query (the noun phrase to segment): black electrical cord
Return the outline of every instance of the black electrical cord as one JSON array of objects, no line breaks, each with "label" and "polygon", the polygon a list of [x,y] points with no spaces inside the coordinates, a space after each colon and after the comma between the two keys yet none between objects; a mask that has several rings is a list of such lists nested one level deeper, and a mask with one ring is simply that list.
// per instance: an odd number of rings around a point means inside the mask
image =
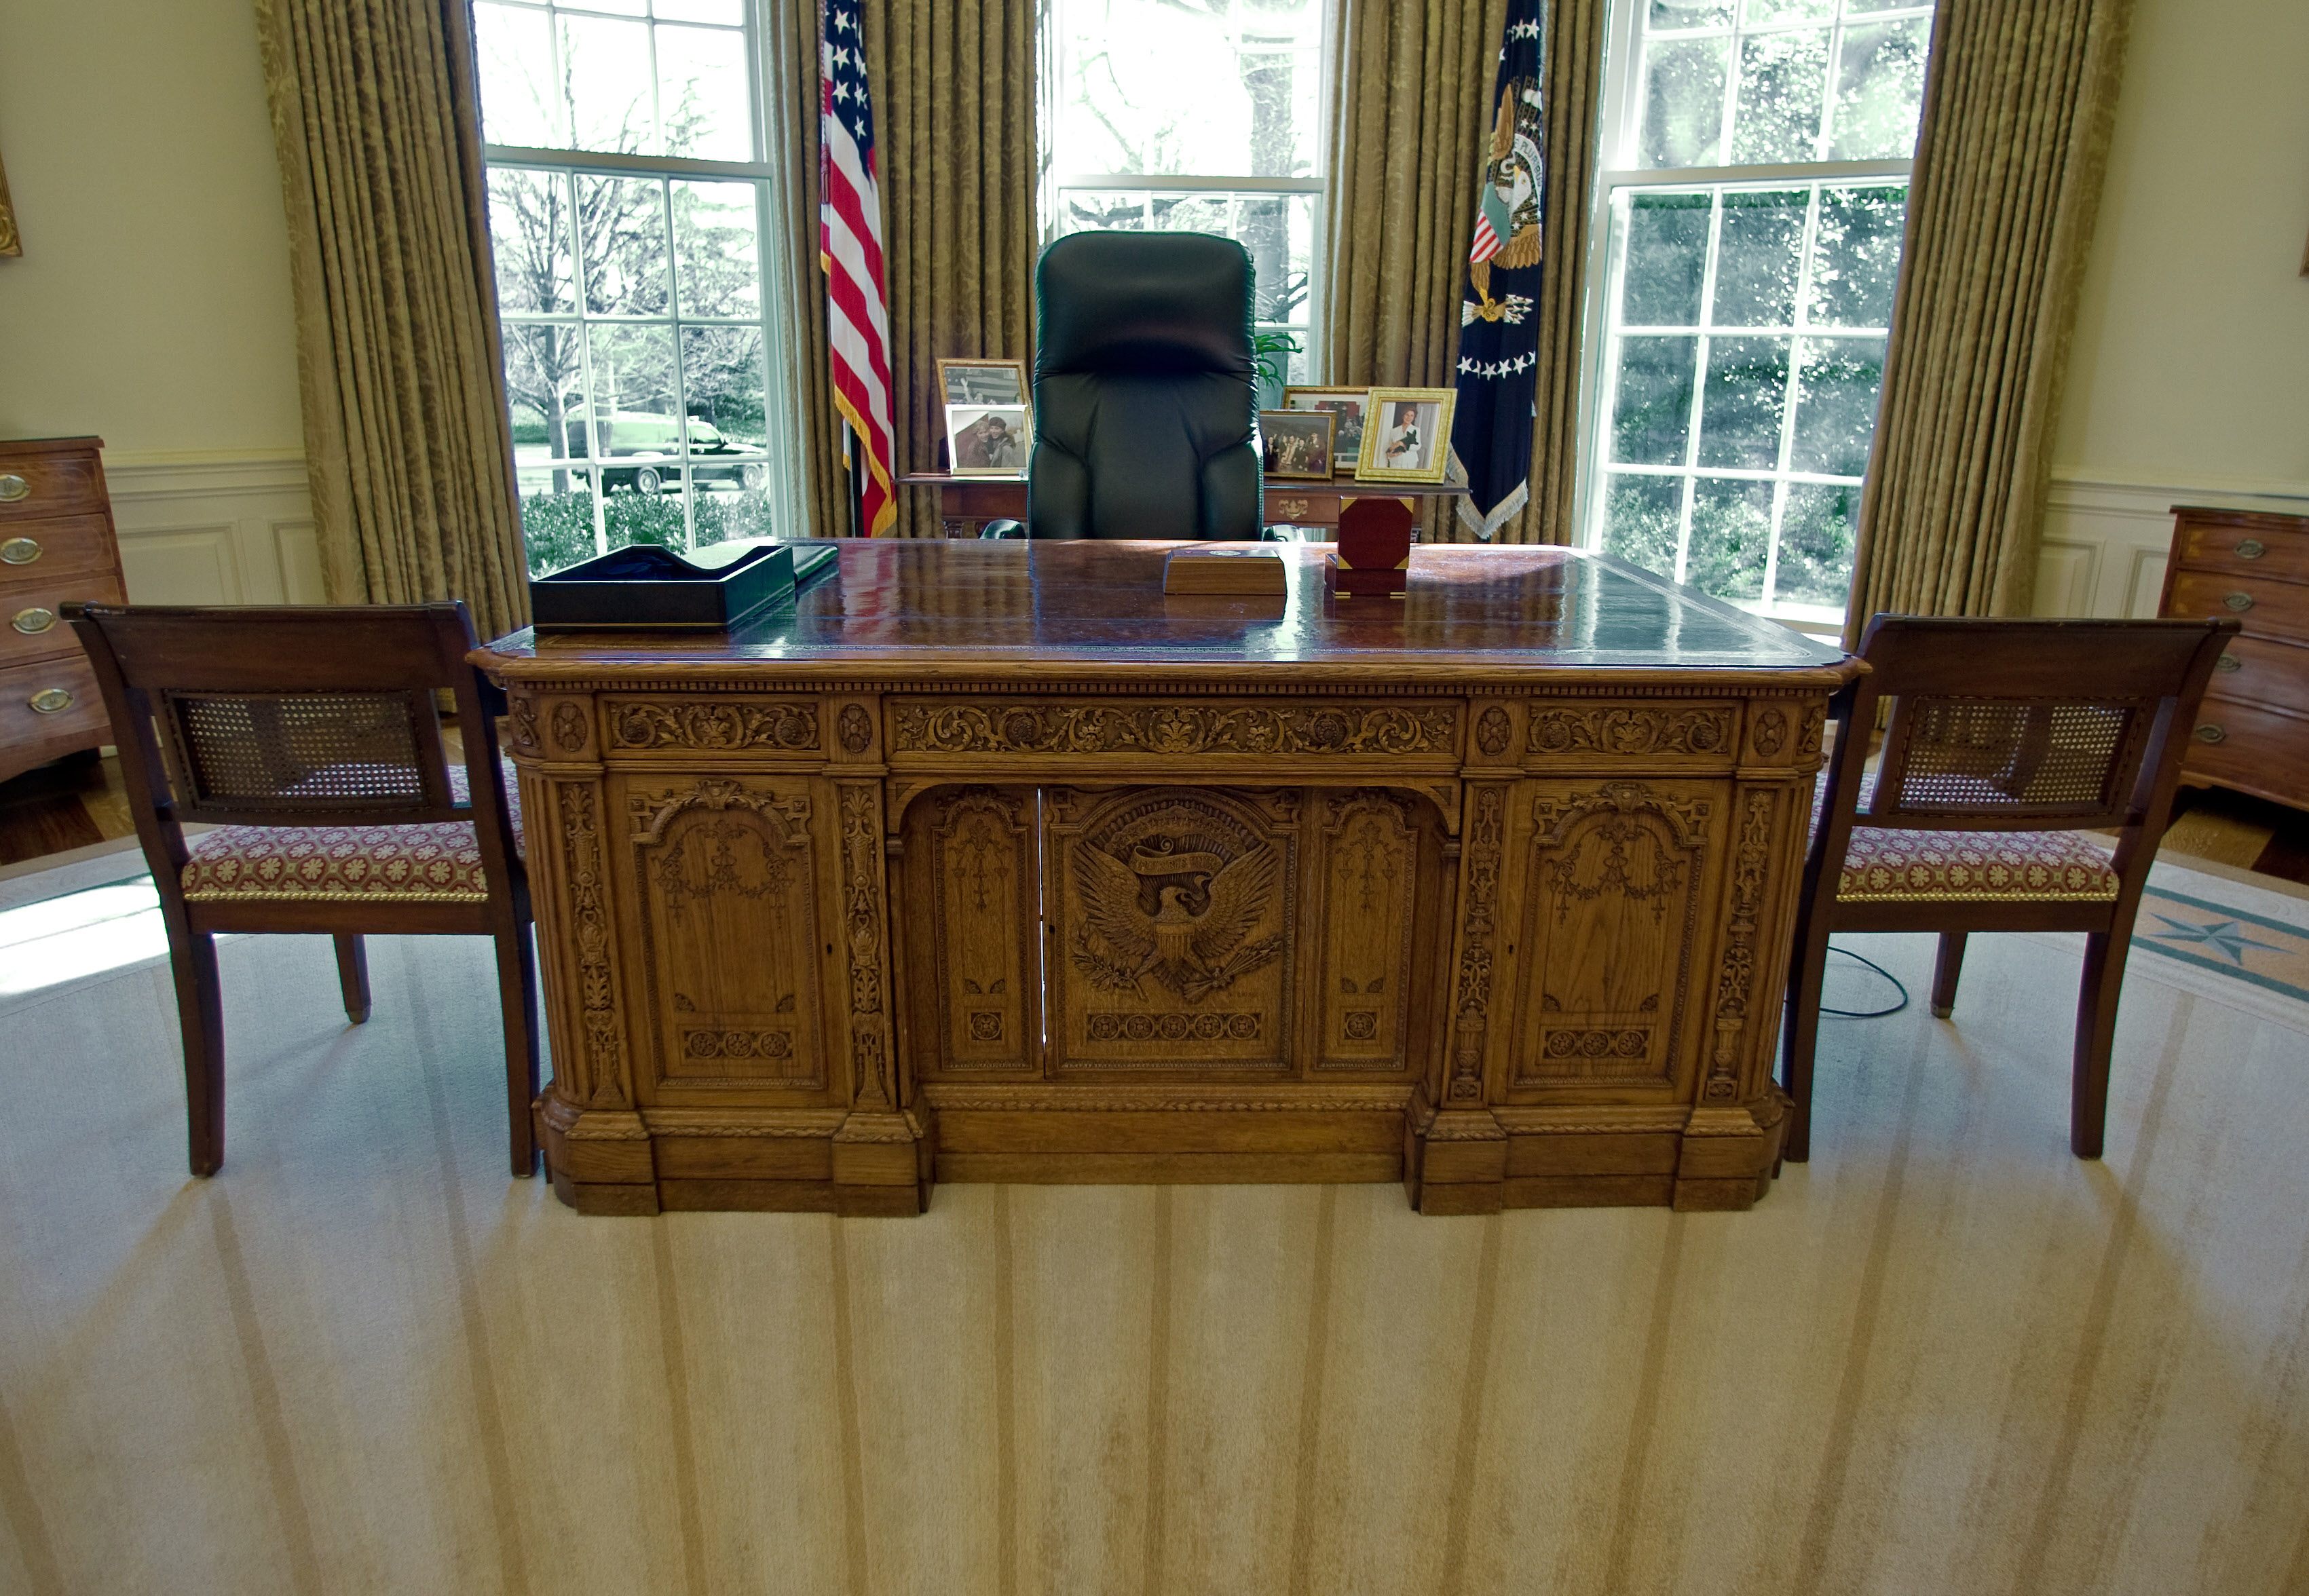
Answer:
[{"label": "black electrical cord", "polygon": [[1899,994],[1898,1001],[1889,1007],[1865,1011],[1842,1009],[1821,1005],[1819,1012],[1822,1014],[1863,1019],[1884,1017],[1899,1013],[1909,1005],[1910,996],[1903,982],[1875,962],[1850,950],[1830,944],[1828,952],[1842,954],[1873,971],[1890,983]]}]

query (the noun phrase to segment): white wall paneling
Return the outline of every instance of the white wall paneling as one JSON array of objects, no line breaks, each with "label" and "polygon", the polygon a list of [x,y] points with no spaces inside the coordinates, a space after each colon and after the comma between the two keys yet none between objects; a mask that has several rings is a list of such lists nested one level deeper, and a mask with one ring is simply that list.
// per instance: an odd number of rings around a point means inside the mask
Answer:
[{"label": "white wall paneling", "polygon": [[300,455],[271,454],[159,456],[119,455],[107,458],[106,471],[118,532],[128,598],[136,604],[270,604],[324,602],[319,553],[304,462]]},{"label": "white wall paneling", "polygon": [[2037,566],[2034,613],[2042,616],[2146,617],[2157,613],[2173,529],[2172,506],[2199,505],[2309,515],[2309,483],[2261,483],[2111,481],[2056,473],[2051,487]]}]

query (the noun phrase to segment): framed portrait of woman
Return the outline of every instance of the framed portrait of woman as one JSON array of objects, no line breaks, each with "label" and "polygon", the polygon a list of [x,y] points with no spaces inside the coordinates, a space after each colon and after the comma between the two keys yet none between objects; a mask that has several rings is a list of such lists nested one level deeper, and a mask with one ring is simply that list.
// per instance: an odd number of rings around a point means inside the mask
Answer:
[{"label": "framed portrait of woman", "polygon": [[1355,475],[1358,480],[1440,484],[1446,474],[1456,391],[1450,388],[1376,388],[1371,389]]}]

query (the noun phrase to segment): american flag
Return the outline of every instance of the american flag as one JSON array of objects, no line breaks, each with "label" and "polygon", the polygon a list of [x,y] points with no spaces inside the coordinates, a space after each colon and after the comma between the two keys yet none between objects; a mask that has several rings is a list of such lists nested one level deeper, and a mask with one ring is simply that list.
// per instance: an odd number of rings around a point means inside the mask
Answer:
[{"label": "american flag", "polygon": [[869,535],[880,535],[895,523],[889,334],[873,123],[859,16],[863,0],[826,0],[823,13],[821,91],[821,264],[827,280],[829,345],[835,404],[854,435],[853,472],[861,453],[866,470],[860,493],[860,523]]}]

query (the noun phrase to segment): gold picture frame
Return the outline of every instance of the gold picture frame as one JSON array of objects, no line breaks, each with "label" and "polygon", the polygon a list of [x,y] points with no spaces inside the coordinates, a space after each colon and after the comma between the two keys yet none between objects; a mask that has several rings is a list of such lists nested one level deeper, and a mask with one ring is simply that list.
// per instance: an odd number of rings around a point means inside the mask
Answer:
[{"label": "gold picture frame", "polygon": [[[1449,439],[1457,396],[1456,388],[1371,388],[1355,476],[1359,481],[1440,484],[1445,479],[1449,457]],[[1416,413],[1409,420],[1412,452],[1405,454],[1399,446],[1406,440],[1401,410],[1414,406]]]},{"label": "gold picture frame", "polygon": [[942,358],[937,361],[942,406],[1032,406],[1031,381],[1024,361],[1015,359]]},{"label": "gold picture frame", "polygon": [[1330,481],[1333,477],[1335,413],[1326,410],[1260,410],[1262,474],[1268,481]]},{"label": "gold picture frame", "polygon": [[5,177],[4,166],[0,166],[0,256],[21,256],[22,253],[20,236]]},{"label": "gold picture frame", "polygon": [[[1368,414],[1371,389],[1364,387],[1287,385],[1284,392],[1284,408],[1287,410],[1330,410],[1339,418],[1335,424],[1334,472],[1353,474],[1358,463],[1364,421]],[[1345,408],[1352,401],[1352,411]]]}]

